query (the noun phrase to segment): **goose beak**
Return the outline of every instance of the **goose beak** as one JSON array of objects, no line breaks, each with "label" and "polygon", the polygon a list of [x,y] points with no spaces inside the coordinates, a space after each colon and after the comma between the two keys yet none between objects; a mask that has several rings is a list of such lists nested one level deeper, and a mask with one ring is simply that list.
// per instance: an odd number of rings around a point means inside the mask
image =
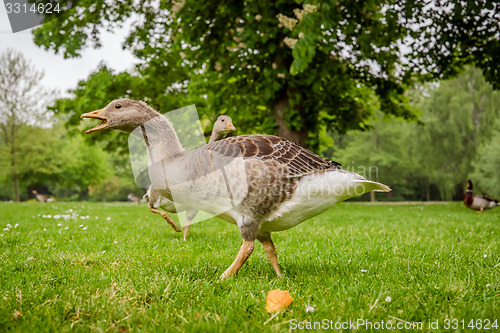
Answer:
[{"label": "goose beak", "polygon": [[96,126],[86,131],[85,134],[89,134],[90,133],[99,131],[104,130],[109,128],[107,124],[107,120],[105,115],[105,109],[101,109],[99,110],[98,110],[82,114],[80,118],[93,118],[101,120],[101,122]]},{"label": "goose beak", "polygon": [[235,126],[231,123],[228,123],[225,128],[225,131],[234,131],[236,130]]}]

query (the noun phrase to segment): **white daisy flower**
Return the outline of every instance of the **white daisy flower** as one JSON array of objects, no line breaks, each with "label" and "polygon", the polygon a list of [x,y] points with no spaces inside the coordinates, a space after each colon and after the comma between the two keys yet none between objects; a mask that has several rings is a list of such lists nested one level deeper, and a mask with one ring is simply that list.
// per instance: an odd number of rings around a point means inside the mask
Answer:
[{"label": "white daisy flower", "polygon": [[305,309],[306,313],[313,312],[315,311],[315,308],[311,306],[307,305],[305,305]]}]

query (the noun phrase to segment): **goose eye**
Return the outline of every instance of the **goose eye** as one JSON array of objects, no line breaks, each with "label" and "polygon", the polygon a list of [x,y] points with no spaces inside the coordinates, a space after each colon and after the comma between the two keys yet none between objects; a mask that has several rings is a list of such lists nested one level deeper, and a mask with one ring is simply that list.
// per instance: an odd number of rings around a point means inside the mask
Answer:
[{"label": "goose eye", "polygon": [[221,122],[224,122],[226,120],[222,119],[221,118]]},{"label": "goose eye", "polygon": [[116,104],[115,107],[115,109],[120,109],[121,108],[121,104]]}]

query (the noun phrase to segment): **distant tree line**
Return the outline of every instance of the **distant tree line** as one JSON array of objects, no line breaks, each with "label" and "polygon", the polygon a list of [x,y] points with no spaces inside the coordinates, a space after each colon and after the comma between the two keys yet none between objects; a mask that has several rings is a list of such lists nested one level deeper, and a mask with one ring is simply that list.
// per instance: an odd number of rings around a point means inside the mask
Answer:
[{"label": "distant tree line", "polygon": [[344,163],[344,167],[363,173],[391,186],[395,190],[387,196],[379,195],[380,199],[405,200],[462,200],[467,179],[471,179],[475,185],[475,192],[479,194],[483,193],[500,198],[500,92],[494,91],[491,85],[485,81],[480,70],[470,67],[455,79],[443,81],[438,85],[421,86],[408,92],[414,107],[421,112],[420,121],[410,123],[385,116],[379,113],[372,120],[370,132],[351,132],[344,136],[332,133],[334,143],[331,148],[325,150],[325,154]]}]

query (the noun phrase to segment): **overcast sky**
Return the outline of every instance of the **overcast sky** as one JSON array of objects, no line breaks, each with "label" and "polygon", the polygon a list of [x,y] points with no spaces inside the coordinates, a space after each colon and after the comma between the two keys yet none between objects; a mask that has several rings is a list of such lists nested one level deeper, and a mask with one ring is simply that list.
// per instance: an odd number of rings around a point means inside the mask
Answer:
[{"label": "overcast sky", "polygon": [[5,7],[0,3],[0,54],[9,48],[17,50],[23,53],[25,57],[29,59],[36,68],[45,72],[45,76],[43,80],[44,84],[51,88],[57,88],[61,94],[67,95],[67,90],[75,88],[79,80],[86,79],[90,73],[94,71],[102,60],[110,67],[116,70],[121,71],[132,68],[135,60],[133,56],[128,52],[122,50],[121,44],[124,39],[127,32],[126,28],[114,34],[106,32],[102,35],[102,47],[98,49],[86,49],[80,58],[68,59],[64,59],[61,54],[56,54],[52,51],[47,51],[37,46],[33,41],[31,30],[28,30],[12,34]]}]

